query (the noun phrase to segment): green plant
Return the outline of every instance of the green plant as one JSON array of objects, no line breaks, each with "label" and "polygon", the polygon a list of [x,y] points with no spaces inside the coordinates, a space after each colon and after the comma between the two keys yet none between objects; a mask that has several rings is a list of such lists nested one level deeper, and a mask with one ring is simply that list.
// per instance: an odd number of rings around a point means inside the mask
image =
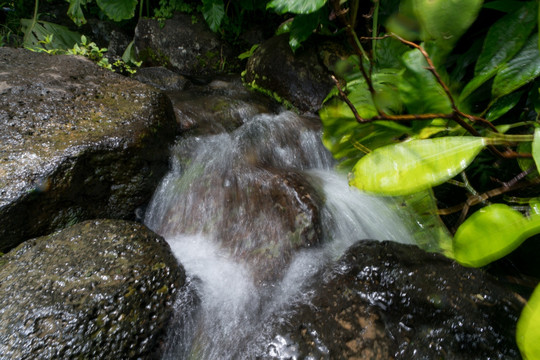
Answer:
[{"label": "green plant", "polygon": [[[530,198],[531,206],[524,213],[514,210],[502,195],[530,188],[540,183],[540,92],[540,59],[538,33],[539,2],[510,0],[484,2],[480,0],[425,0],[373,1],[371,35],[362,37],[357,35],[360,1],[319,0],[301,1],[272,0],[268,6],[279,12],[295,13],[290,34],[290,44],[294,49],[322,24],[315,14],[326,11],[339,22],[355,54],[335,66],[335,86],[320,113],[324,127],[323,142],[340,162],[341,168],[349,172],[351,185],[373,194],[408,197],[432,192],[445,183],[461,186],[465,201],[438,211],[441,215],[460,211],[456,232],[449,244],[444,235],[434,247],[467,266],[483,266],[511,252],[526,239],[540,232],[540,216],[532,214],[536,198]],[[535,291],[518,325],[517,342],[525,358],[531,358],[538,347],[540,332],[531,328],[540,321],[540,288]],[[505,164],[496,175],[500,180],[468,178],[487,162]],[[465,35],[474,23],[475,37],[482,37],[480,42]],[[435,197],[427,195],[430,208],[436,208]],[[496,21],[487,22],[487,16],[493,16],[493,9],[497,10]],[[484,206],[467,218],[470,208]],[[480,153],[483,161],[476,164]]]}]

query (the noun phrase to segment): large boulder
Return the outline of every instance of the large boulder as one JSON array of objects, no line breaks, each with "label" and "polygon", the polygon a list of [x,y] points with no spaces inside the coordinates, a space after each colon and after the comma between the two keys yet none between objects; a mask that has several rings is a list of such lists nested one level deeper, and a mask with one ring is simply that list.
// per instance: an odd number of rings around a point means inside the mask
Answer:
[{"label": "large boulder", "polygon": [[207,27],[206,22],[199,17],[195,22],[190,14],[176,13],[173,17],[161,23],[158,19],[141,18],[135,30],[134,46],[139,59],[143,61],[146,66],[165,66],[183,75],[199,77],[209,76],[222,73],[226,70],[236,61],[232,49]]},{"label": "large boulder", "polygon": [[362,241],[353,246],[341,259],[314,280],[310,289],[313,294],[311,301],[298,304],[284,314],[275,314],[279,326],[272,332],[274,340],[265,343],[262,358],[288,358],[291,354],[299,358],[338,359],[521,359],[515,340],[515,326],[523,305],[518,296],[499,285],[495,279],[478,269],[467,269],[440,255],[425,252],[414,246],[388,242]]},{"label": "large boulder", "polygon": [[94,220],[80,223],[72,227],[44,237],[29,240],[1,258],[0,277],[0,358],[5,359],[150,359],[160,357],[162,339],[173,312],[172,305],[179,294],[186,291],[184,271],[173,256],[168,245],[163,239],[140,224],[119,220]]},{"label": "large boulder", "polygon": [[81,57],[67,56],[53,56],[20,49],[0,48],[0,219],[0,252],[5,252],[27,239],[47,234],[55,230],[86,219],[97,218],[135,219],[135,210],[147,202],[168,167],[168,148],[174,139],[177,126],[170,101],[166,96],[154,88],[110,72]]},{"label": "large boulder", "polygon": [[293,53],[288,42],[288,34],[283,34],[272,38],[263,43],[248,60],[245,75],[245,82],[252,87],[270,94],[279,99],[287,101],[302,112],[317,112],[321,106],[322,102],[333,86],[329,73],[319,57],[317,47],[310,43]]}]

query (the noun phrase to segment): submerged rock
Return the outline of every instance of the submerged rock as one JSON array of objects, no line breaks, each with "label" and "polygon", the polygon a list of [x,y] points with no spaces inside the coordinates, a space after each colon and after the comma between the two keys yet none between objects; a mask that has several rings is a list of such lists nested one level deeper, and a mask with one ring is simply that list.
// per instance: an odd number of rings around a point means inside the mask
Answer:
[{"label": "submerged rock", "polygon": [[114,359],[159,358],[161,341],[167,324],[172,315],[172,304],[179,293],[184,291],[185,276],[182,267],[177,263],[165,241],[142,225],[120,220],[94,220],[84,222],[54,234],[27,241],[1,258],[0,277],[0,357],[4,359]]},{"label": "submerged rock", "polygon": [[289,102],[301,111],[306,112],[317,112],[321,106],[322,102],[329,92],[333,85],[328,72],[317,54],[316,47],[307,45],[293,53],[288,42],[288,33],[272,38],[263,43],[249,59],[247,64],[245,78],[246,83],[252,87],[271,94],[275,97]]},{"label": "submerged rock", "polygon": [[176,125],[170,99],[154,88],[110,72],[81,57],[69,56],[53,56],[20,49],[0,48],[0,219],[0,251],[5,252],[27,239],[43,235],[86,219],[97,218],[135,219],[135,210],[149,200],[156,186],[168,168],[168,148],[175,136]]},{"label": "submerged rock", "polygon": [[190,131],[190,135],[208,135],[231,131],[239,127],[255,115],[263,113],[274,113],[279,109],[279,104],[267,97],[249,90],[244,87],[239,76],[224,76],[215,80],[204,86],[194,86],[184,91],[168,91],[167,94],[172,101],[177,121],[182,131]]},{"label": "submerged rock", "polygon": [[296,304],[291,311],[276,317],[280,319],[276,329],[272,332],[273,341],[266,343],[265,353],[260,358],[286,358],[290,355],[299,358],[338,359],[521,359],[514,339],[516,323],[523,305],[516,295],[498,285],[497,281],[481,270],[465,268],[439,254],[427,253],[414,246],[387,242],[363,241],[356,244],[337,262],[313,281],[313,297],[309,303]]}]

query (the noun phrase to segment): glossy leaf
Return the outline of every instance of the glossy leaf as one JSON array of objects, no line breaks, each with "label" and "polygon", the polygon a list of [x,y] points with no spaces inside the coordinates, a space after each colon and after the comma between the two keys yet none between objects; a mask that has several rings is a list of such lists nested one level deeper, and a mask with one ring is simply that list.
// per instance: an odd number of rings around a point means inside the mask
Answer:
[{"label": "glossy leaf", "polygon": [[483,3],[483,0],[413,0],[414,11],[420,22],[423,32],[423,40],[428,41],[433,40],[444,48],[451,49],[457,41],[470,26],[474,22]]},{"label": "glossy leaf", "polygon": [[540,352],[540,286],[537,286],[524,308],[517,323],[516,334],[516,340],[522,356],[526,360],[533,360],[538,359]]},{"label": "glossy leaf", "polygon": [[420,51],[415,49],[407,52],[402,56],[403,65],[406,69],[402,76],[402,78],[398,85],[400,97],[408,112],[413,114],[434,113],[450,113],[452,109],[450,101],[432,73],[426,69],[428,65]]},{"label": "glossy leaf", "polygon": [[326,4],[327,0],[273,0],[268,3],[267,8],[271,8],[279,14],[283,14],[288,12],[296,14],[308,14],[316,11]]},{"label": "glossy leaf", "polygon": [[454,237],[454,256],[457,261],[466,266],[479,267],[484,266],[508,254],[517,248],[526,238],[529,221],[519,212],[503,204],[495,204],[486,207],[478,211],[469,217],[458,229]]},{"label": "glossy leaf", "polygon": [[506,65],[496,76],[493,83],[492,94],[495,98],[506,95],[510,93],[533,80],[540,75],[540,53],[538,47],[538,34],[533,34],[529,39],[525,45],[518,54],[506,64]]},{"label": "glossy leaf", "polygon": [[460,102],[465,99],[488,80],[495,76],[501,66],[510,60],[524,45],[536,24],[537,1],[528,1],[515,11],[504,16],[491,26],[488,32],[481,52],[475,67],[475,76],[464,88],[460,96]]},{"label": "glossy leaf", "polygon": [[353,178],[350,184],[364,191],[386,195],[402,195],[411,194],[441,184],[450,179],[465,169],[485,146],[484,139],[473,137],[446,137],[440,138],[410,141],[382,147],[375,150],[361,159],[353,169]]},{"label": "glossy leaf", "polygon": [[513,92],[505,96],[500,97],[489,109],[485,117],[488,121],[493,121],[499,118],[515,107],[520,99],[523,92],[522,91],[518,92]]},{"label": "glossy leaf", "polygon": [[215,32],[219,29],[225,15],[225,9],[224,5],[223,0],[203,0],[203,5],[202,14],[211,30]]},{"label": "glossy leaf", "polygon": [[294,19],[290,29],[290,33],[289,44],[292,50],[295,51],[299,48],[304,41],[307,40],[319,24],[319,12],[314,12],[316,13],[296,15]]},{"label": "glossy leaf", "polygon": [[137,4],[137,0],[97,0],[97,4],[106,15],[111,19],[115,21],[119,21],[133,18],[135,13],[135,9]]}]

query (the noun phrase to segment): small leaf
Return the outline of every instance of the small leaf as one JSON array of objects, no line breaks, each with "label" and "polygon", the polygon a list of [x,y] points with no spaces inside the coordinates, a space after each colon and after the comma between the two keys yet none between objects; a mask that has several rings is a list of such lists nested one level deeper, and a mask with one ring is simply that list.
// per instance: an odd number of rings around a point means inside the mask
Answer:
[{"label": "small leaf", "polygon": [[441,184],[450,179],[465,169],[485,146],[484,139],[475,137],[445,137],[435,139],[415,140],[382,147],[375,150],[361,159],[353,169],[354,177],[350,184],[364,191],[386,195],[402,195],[411,194]]},{"label": "small leaf", "polygon": [[493,83],[492,94],[495,97],[503,96],[510,93],[533,80],[540,75],[540,53],[538,47],[538,34],[533,34],[529,39],[525,45],[516,56],[509,61],[506,65],[496,76]]},{"label": "small leaf", "polygon": [[101,10],[111,19],[115,21],[119,21],[134,18],[135,9],[137,4],[137,0],[97,0],[97,3]]},{"label": "small leaf", "polygon": [[463,265],[475,267],[481,267],[508,254],[518,247],[525,239],[522,235],[528,224],[528,220],[519,212],[503,204],[493,204],[482,209],[476,212],[467,219],[458,229],[454,237],[453,245],[455,259]]},{"label": "small leaf", "polygon": [[224,5],[223,0],[203,0],[203,8],[202,12],[205,19],[211,30],[215,32],[219,29],[225,15],[225,9]]},{"label": "small leaf", "polygon": [[84,14],[81,7],[82,5],[86,5],[87,1],[88,0],[69,0],[70,5],[68,9],[67,14],[77,26],[80,26],[86,24],[86,20],[84,16]]},{"label": "small leaf", "polygon": [[279,14],[283,14],[288,12],[296,14],[308,14],[316,11],[326,4],[327,0],[272,0],[267,4],[267,9],[272,8]]},{"label": "small leaf", "polygon": [[538,358],[538,354],[540,354],[540,326],[538,326],[540,323],[540,286],[537,286],[524,308],[517,323],[516,334],[516,341],[522,355],[525,360],[533,360]]}]

